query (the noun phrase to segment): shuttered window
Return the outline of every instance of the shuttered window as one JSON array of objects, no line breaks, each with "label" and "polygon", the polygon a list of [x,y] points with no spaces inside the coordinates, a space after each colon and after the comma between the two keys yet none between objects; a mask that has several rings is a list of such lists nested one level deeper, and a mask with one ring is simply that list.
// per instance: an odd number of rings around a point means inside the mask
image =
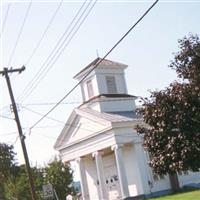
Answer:
[{"label": "shuttered window", "polygon": [[116,84],[115,77],[113,76],[106,76],[107,91],[109,94],[116,94],[117,92]]},{"label": "shuttered window", "polygon": [[87,81],[86,85],[87,83],[88,96],[90,99],[93,95],[94,96],[93,86],[92,85],[92,81],[90,80],[88,81]]}]

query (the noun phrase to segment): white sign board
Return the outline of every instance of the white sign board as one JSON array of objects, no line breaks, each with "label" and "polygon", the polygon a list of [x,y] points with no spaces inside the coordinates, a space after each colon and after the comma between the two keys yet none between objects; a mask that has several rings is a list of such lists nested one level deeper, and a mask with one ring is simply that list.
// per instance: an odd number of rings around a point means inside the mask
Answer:
[{"label": "white sign board", "polygon": [[43,190],[44,198],[47,199],[45,198],[49,198],[53,197],[53,188],[51,184],[45,184],[47,185],[43,185]]}]

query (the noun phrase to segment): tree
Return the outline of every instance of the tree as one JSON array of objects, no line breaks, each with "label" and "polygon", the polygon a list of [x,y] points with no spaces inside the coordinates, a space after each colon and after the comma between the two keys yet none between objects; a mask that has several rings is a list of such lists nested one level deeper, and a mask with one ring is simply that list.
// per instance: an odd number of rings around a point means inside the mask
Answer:
[{"label": "tree", "polygon": [[[16,200],[27,200],[31,199],[31,195],[29,189],[29,184],[25,166],[24,165],[18,166],[15,159],[15,154],[13,150],[13,147],[3,143],[0,143],[0,199],[3,194],[3,199]],[[65,199],[66,194],[71,193],[75,191],[72,185],[73,179],[73,173],[68,164],[65,164],[55,158],[54,161],[50,162],[45,168],[41,168],[33,167],[31,169],[35,185],[36,195],[38,200],[43,200],[42,185],[50,182],[52,184],[60,199]]]},{"label": "tree", "polygon": [[2,196],[4,192],[4,188],[3,183],[7,180],[10,175],[10,174],[14,173],[14,169],[16,165],[15,158],[15,154],[13,150],[13,146],[12,145],[8,145],[4,143],[0,143],[0,193]]},{"label": "tree", "polygon": [[178,81],[172,83],[164,90],[152,92],[149,99],[145,99],[142,107],[139,112],[143,115],[144,122],[148,125],[144,126],[139,125],[136,127],[138,132],[144,134],[144,147],[151,155],[150,165],[157,174],[174,174],[179,171],[184,171],[188,170],[195,171],[200,171],[200,41],[198,35],[190,35],[178,41],[179,43],[180,51],[175,54],[175,58],[170,64],[170,68],[175,69],[178,76]]},{"label": "tree", "polygon": [[54,161],[50,162],[44,170],[45,176],[45,182],[47,183],[51,183],[57,194],[60,200],[61,199],[65,199],[66,195],[67,194],[74,193],[74,190],[72,185],[73,179],[73,173],[71,169],[70,168],[69,164],[66,164],[62,163],[62,161],[55,158]]},{"label": "tree", "polygon": [[4,143],[0,143],[0,178],[2,181],[6,179],[7,177],[11,172],[16,164],[15,159],[15,154],[13,150],[13,146],[11,144],[10,146]]},{"label": "tree", "polygon": [[[27,200],[31,199],[31,196],[29,188],[29,184],[27,176],[26,169],[24,165],[20,165],[22,166],[16,166],[15,171],[15,173],[9,176],[7,180],[6,180],[4,184],[4,188],[5,198],[11,200]],[[35,185],[36,195],[38,200],[42,200],[43,199],[42,190],[43,178],[43,174],[42,170],[35,167],[31,169],[32,171],[33,176]]]}]

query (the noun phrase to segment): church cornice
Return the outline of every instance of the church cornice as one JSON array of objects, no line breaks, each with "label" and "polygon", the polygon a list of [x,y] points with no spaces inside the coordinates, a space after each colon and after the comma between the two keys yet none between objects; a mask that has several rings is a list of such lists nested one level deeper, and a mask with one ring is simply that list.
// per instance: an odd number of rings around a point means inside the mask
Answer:
[{"label": "church cornice", "polygon": [[88,103],[98,100],[102,98],[131,98],[135,99],[138,97],[133,95],[127,94],[100,94],[96,96],[95,96],[84,102],[79,106],[79,108]]},{"label": "church cornice", "polygon": [[94,67],[97,63],[101,61],[101,62],[98,67],[101,66],[109,67],[113,67],[117,68],[115,67],[127,68],[128,65],[117,62],[111,61],[112,60],[103,59],[98,57],[89,64],[78,73],[72,78],[77,79],[82,75],[80,74],[83,74],[89,70],[90,68]]}]

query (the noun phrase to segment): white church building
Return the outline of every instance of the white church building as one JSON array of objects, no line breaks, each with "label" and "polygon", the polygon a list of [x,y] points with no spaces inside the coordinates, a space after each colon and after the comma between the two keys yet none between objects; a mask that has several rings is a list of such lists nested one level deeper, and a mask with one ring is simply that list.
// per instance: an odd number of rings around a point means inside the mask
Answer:
[{"label": "white church building", "polygon": [[[61,157],[64,162],[77,161],[80,172],[80,179],[82,195],[82,200],[107,200],[130,199],[138,199],[143,196],[170,191],[171,187],[169,177],[167,176],[156,176],[148,165],[148,154],[143,150],[142,143],[142,137],[135,132],[135,124],[142,123],[142,119],[135,114],[136,107],[135,103],[136,97],[128,94],[125,77],[125,71],[127,65],[104,59],[80,84],[82,94],[83,102],[79,107],[74,109],[69,117],[67,122],[56,142],[55,149],[59,151]],[[178,176],[180,186],[192,183],[200,183],[200,173],[185,172]],[[101,59],[97,58],[77,74],[73,77],[79,81],[83,79],[86,75]]]}]

